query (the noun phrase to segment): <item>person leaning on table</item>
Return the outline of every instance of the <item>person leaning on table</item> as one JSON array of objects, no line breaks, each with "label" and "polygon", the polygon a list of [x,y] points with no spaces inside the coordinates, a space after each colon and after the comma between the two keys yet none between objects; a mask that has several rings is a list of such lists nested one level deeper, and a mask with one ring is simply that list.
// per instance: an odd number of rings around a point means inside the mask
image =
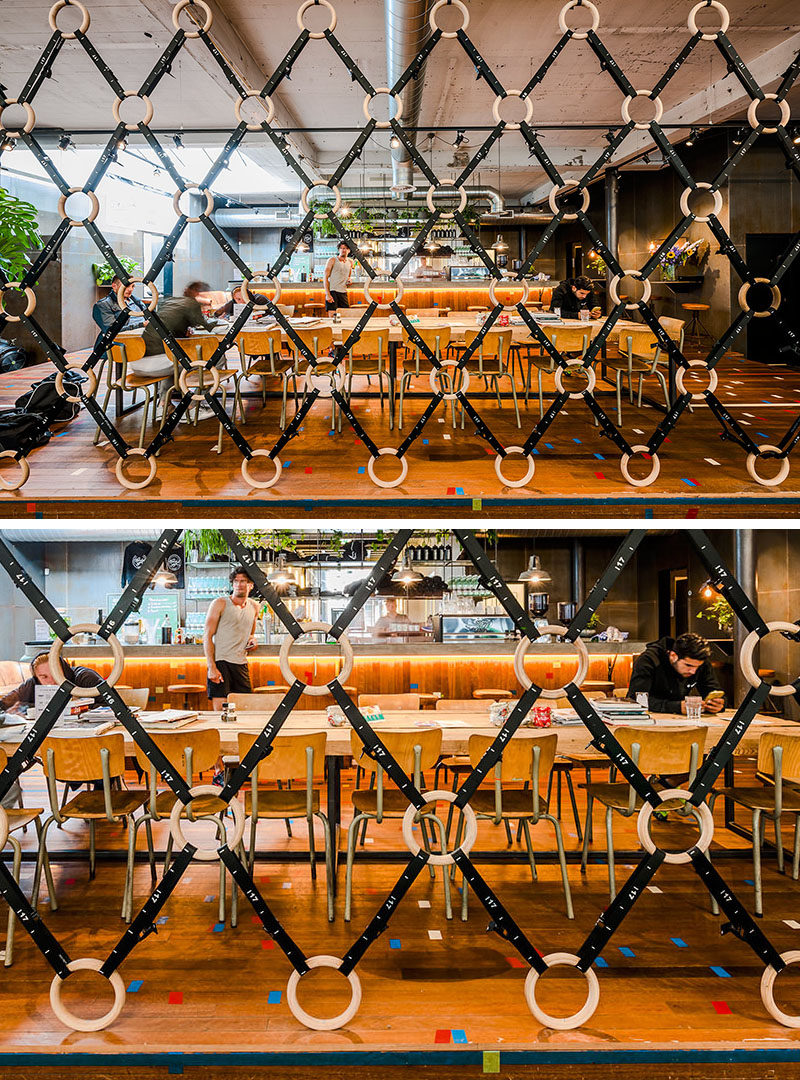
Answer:
[{"label": "person leaning on table", "polygon": [[596,318],[602,313],[599,305],[590,306],[590,297],[593,297],[593,286],[589,278],[584,276],[565,279],[553,290],[550,306],[551,311],[559,309],[563,318],[578,318],[581,310],[590,309],[591,317]]},{"label": "person leaning on table", "polygon": [[[24,714],[28,706],[32,706],[35,701],[35,686],[40,685],[57,685],[49,666],[49,654],[44,651],[35,656],[31,662],[31,677],[0,699],[0,709],[5,710],[11,709]],[[77,686],[85,688],[98,686],[104,679],[92,669],[81,666],[73,667],[66,663],[62,663],[65,679]]]},{"label": "person leaning on table", "polygon": [[[633,664],[628,697],[634,700],[637,693],[648,693],[648,710],[658,713],[686,713],[685,699],[689,690],[704,698],[703,711],[707,713],[717,713],[725,707],[724,697],[710,661],[711,651],[708,641],[694,633],[685,633],[676,639],[665,637],[648,644],[644,652],[637,656]],[[708,698],[714,690],[720,695]]]},{"label": "person leaning on table", "polygon": [[[200,281],[195,281],[186,286],[182,297],[166,297],[159,302],[156,309],[158,317],[175,338],[185,337],[190,327],[211,330],[216,324],[216,320],[208,321],[205,317],[197,296],[211,291],[209,285]],[[146,326],[143,335],[146,357],[164,353],[164,343],[151,319]],[[171,361],[165,374],[170,374],[172,370]],[[137,371],[144,370],[141,364],[137,362]]]},{"label": "person leaning on table", "polygon": [[208,670],[207,691],[214,710],[220,712],[229,693],[251,693],[252,689],[247,662],[247,652],[256,647],[254,635],[259,606],[250,596],[254,583],[244,567],[238,565],[230,572],[231,596],[215,598],[207,612],[203,641]]}]

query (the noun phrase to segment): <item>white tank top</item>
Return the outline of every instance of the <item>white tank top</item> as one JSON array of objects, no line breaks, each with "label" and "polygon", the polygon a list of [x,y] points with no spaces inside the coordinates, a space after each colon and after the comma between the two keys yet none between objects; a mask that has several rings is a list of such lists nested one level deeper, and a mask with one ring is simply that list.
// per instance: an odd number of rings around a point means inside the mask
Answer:
[{"label": "white tank top", "polygon": [[258,603],[249,597],[243,606],[235,605],[228,595],[213,638],[215,659],[237,664],[245,664],[247,657],[245,646],[253,630],[254,620],[258,611]]},{"label": "white tank top", "polygon": [[346,288],[346,284],[352,267],[351,259],[347,259],[343,262],[336,257],[333,261],[328,278],[328,285],[331,292],[344,292]]}]

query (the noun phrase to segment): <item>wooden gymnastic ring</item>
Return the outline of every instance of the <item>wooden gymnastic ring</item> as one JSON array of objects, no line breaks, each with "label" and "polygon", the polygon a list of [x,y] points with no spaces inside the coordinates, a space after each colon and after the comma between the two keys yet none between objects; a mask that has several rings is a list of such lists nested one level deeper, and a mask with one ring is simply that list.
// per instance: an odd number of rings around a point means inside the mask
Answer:
[{"label": "wooden gymnastic ring", "polygon": [[[35,311],[37,299],[32,287],[22,287],[21,282],[15,281],[0,285],[0,314],[4,314],[8,322],[19,322],[24,317],[28,317]],[[3,296],[6,290],[12,290],[24,292],[26,297],[26,305],[25,309],[21,315],[12,315],[7,312],[4,305]]]},{"label": "wooden gymnastic ring", "polygon": [[[560,211],[557,202],[558,197],[571,191],[578,190],[577,185],[571,184],[564,184],[560,185],[554,184],[549,193],[548,200],[551,209],[554,214],[562,213],[562,221],[569,221],[577,220],[579,213],[568,213]],[[588,189],[584,187],[580,189],[582,198],[581,212],[585,214],[588,210],[590,202],[590,197]]]},{"label": "wooden gymnastic ring", "polygon": [[[337,214],[341,207],[342,201],[341,192],[338,186],[331,187],[327,184],[322,183],[313,185],[313,187],[326,187],[335,194],[333,209],[333,213]],[[306,186],[301,193],[301,206],[306,214],[310,212],[310,208],[308,202],[308,195],[313,188]],[[325,217],[325,213],[315,213],[315,219],[321,219]],[[315,1],[311,0],[311,4]]]},{"label": "wooden gymnastic ring", "polygon": [[[517,679],[526,690],[531,688],[534,684],[525,671],[524,660],[532,641],[526,636],[522,636],[515,651],[513,665]],[[575,674],[565,686],[571,683],[579,687],[584,681],[588,672],[589,662],[588,650],[582,639],[578,637],[572,643],[576,649],[578,661],[578,668]],[[563,636],[567,634],[567,628],[560,625],[547,625],[540,628],[540,635]],[[540,688],[540,697],[547,699],[555,699],[564,696],[564,687],[551,689],[545,688]]]},{"label": "wooden gymnastic ring", "polygon": [[67,219],[66,204],[69,195],[80,193],[84,194],[89,197],[92,204],[89,215],[83,219],[69,219],[70,226],[79,227],[94,221],[98,215],[100,208],[99,200],[95,192],[90,190],[86,191],[81,187],[70,187],[67,193],[60,196],[57,207],[59,213],[62,219]]},{"label": "wooden gymnastic ring", "polygon": [[[635,487],[646,487],[654,483],[658,476],[660,471],[660,461],[657,454],[651,452],[647,445],[639,444],[631,446],[631,453],[624,453],[620,460],[620,468],[623,476],[627,483]],[[652,464],[651,471],[646,478],[636,479],[631,476],[628,468],[631,457],[638,453],[646,453],[650,454]]]},{"label": "wooden gymnastic ring", "polygon": [[[173,198],[173,208],[177,216],[185,216],[187,223],[198,223],[204,218],[208,218],[214,208],[214,197],[208,188],[203,188],[199,185],[195,183],[186,183],[183,188],[175,191]],[[196,191],[204,196],[206,201],[206,209],[198,216],[190,216],[183,213],[180,208],[180,200],[183,194],[192,191]]]},{"label": "wooden gymnastic ring", "polygon": [[[112,110],[114,118],[118,124],[123,123],[126,131],[133,132],[139,130],[139,125],[143,124],[147,127],[153,118],[154,110],[151,99],[148,95],[142,95],[135,91],[125,91],[122,97],[117,96],[112,106]],[[120,111],[123,100],[127,99],[132,97],[138,98],[144,102],[145,106],[145,114],[142,120],[135,123],[128,123],[121,120]]]},{"label": "wooden gymnastic ring", "polygon": [[393,488],[401,485],[407,476],[408,470],[408,463],[406,457],[399,457],[397,450],[390,447],[386,447],[378,449],[378,456],[392,455],[398,458],[401,465],[401,471],[399,475],[395,480],[389,481],[383,480],[377,477],[375,473],[375,464],[377,459],[374,455],[370,457],[367,464],[367,471],[370,478],[376,486],[383,488]]},{"label": "wooden gymnastic ring", "polygon": [[[221,384],[220,370],[216,367],[207,368],[205,360],[190,361],[191,370],[181,367],[178,381],[181,392],[185,395],[191,392],[191,400],[195,402],[203,401],[207,394],[215,395]],[[202,391],[198,389],[194,391],[189,387],[187,379],[194,370],[211,376],[212,382],[211,387],[204,387]]]},{"label": "wooden gymnastic ring", "polygon": [[[498,95],[495,99],[492,108],[493,117],[496,124],[504,123],[505,130],[519,130],[522,122],[529,125],[533,116],[533,104],[530,97],[522,98],[522,90],[511,89],[506,91],[504,95]],[[517,97],[524,101],[526,108],[526,114],[523,121],[516,123],[507,122],[503,121],[500,115],[500,102],[510,97]]]},{"label": "wooden gymnastic ring", "polygon": [[[261,130],[263,124],[270,124],[274,116],[275,111],[274,104],[270,96],[265,96],[256,92],[250,92],[243,98],[237,98],[235,105],[235,113],[237,121],[245,124],[248,131],[256,131]],[[251,124],[246,122],[241,115],[241,109],[245,101],[250,99],[258,99],[263,102],[266,102],[268,106],[266,118],[258,124]]]},{"label": "wooden gymnastic ring", "polygon": [[[148,456],[146,450],[140,447],[129,447],[124,457],[118,457],[115,467],[115,474],[120,484],[129,490],[140,490],[148,486],[155,477],[157,470],[157,464],[154,456]],[[124,466],[132,457],[146,457],[149,464],[149,474],[143,481],[131,481],[124,476]]]},{"label": "wooden gymnastic ring", "polygon": [[438,10],[446,4],[457,8],[462,12],[463,20],[461,27],[456,31],[440,31],[443,38],[456,38],[461,31],[466,32],[470,19],[470,15],[468,10],[464,3],[459,0],[437,0],[430,12],[429,17],[429,22],[433,31],[440,30],[435,20],[435,15]]},{"label": "wooden gymnastic ring", "polygon": [[[784,98],[779,101],[775,93],[765,93],[763,99],[756,98],[752,99],[747,111],[747,115],[748,121],[753,129],[762,128],[762,133],[767,134],[774,134],[782,127],[786,127],[791,117],[791,110]],[[777,101],[781,114],[778,126],[770,127],[765,127],[760,124],[757,118],[757,110],[760,103],[768,100]]]},{"label": "wooden gymnastic ring", "polygon": [[692,360],[687,363],[685,367],[678,364],[675,374],[675,387],[682,396],[687,393],[684,381],[686,372],[690,369],[695,368],[700,368],[707,371],[709,375],[709,383],[705,390],[694,393],[690,392],[692,401],[702,402],[706,399],[706,395],[715,393],[718,383],[718,378],[716,370],[708,367],[707,362],[700,360]]},{"label": "wooden gymnastic ring", "polygon": [[[112,649],[113,659],[112,671],[105,677],[104,682],[109,686],[114,686],[121,676],[124,664],[124,653],[123,648],[116,635],[112,633],[105,640]],[[51,674],[57,685],[61,685],[66,679],[61,660],[61,655],[65,642],[62,638],[56,637],[49,651],[48,657]],[[81,623],[70,626],[67,640],[71,640],[78,633],[98,634],[101,628],[98,623]],[[88,697],[95,698],[99,696],[99,687],[85,687],[73,686],[70,692],[72,697]]]},{"label": "wooden gymnastic ring", "polygon": [[[527,975],[525,983],[525,998],[531,1012],[538,1021],[546,1027],[558,1030],[570,1030],[580,1027],[590,1019],[596,1010],[599,1003],[600,994],[599,983],[595,972],[591,967],[583,973],[588,983],[588,993],[586,1002],[580,1010],[569,1017],[561,1018],[554,1017],[544,1012],[535,1000],[535,986],[541,974],[533,967]],[[541,957],[548,968],[559,966],[577,966],[580,962],[580,958],[574,954],[564,953],[553,953]]]},{"label": "wooden gymnastic ring", "polygon": [[0,452],[0,459],[11,457],[16,459],[21,470],[19,479],[16,483],[12,484],[3,477],[2,473],[0,473],[0,488],[9,491],[18,491],[27,481],[30,474],[30,467],[26,457],[17,457],[19,451],[9,450],[4,450]]},{"label": "wooden gymnastic ring", "polygon": [[0,805],[0,850],[3,849],[7,841],[10,832],[8,817],[5,809]]},{"label": "wooden gymnastic ring", "polygon": [[[532,454],[525,455],[525,449],[520,446],[512,445],[505,448],[505,455],[498,454],[495,458],[494,467],[499,480],[506,486],[510,488],[520,488],[526,485],[533,478],[535,471],[535,461]],[[518,480],[510,480],[506,478],[502,471],[502,463],[509,454],[518,453],[528,457],[528,469],[523,477]]]},{"label": "wooden gymnastic ring", "polygon": [[[271,457],[270,452],[265,449],[257,449],[252,452],[250,458],[244,457],[242,461],[241,470],[243,477],[252,487],[260,489],[265,489],[273,487],[280,478],[282,470],[282,465],[279,457]],[[251,477],[249,470],[249,464],[252,459],[258,457],[269,457],[275,467],[275,474],[269,481],[260,481]]]},{"label": "wooden gymnastic ring", "polygon": [[[712,215],[718,218],[723,206],[723,199],[721,193],[718,189],[712,189],[712,185],[707,182],[697,182],[694,188],[690,187],[685,188],[680,197],[680,209],[684,216],[693,216],[696,223],[707,223]],[[690,210],[689,203],[689,199],[692,194],[699,190],[706,190],[711,192],[714,202],[714,206],[710,215],[696,215]]]},{"label": "wooden gymnastic ring", "polygon": [[[367,122],[374,119],[371,115],[369,109],[370,102],[378,95],[384,94],[389,95],[394,99],[396,106],[396,112],[393,119],[398,122],[401,117],[403,110],[403,103],[399,94],[393,94],[391,88],[387,87],[378,87],[372,95],[366,94],[363,105],[363,111]],[[392,120],[385,121],[375,121],[375,125],[376,129],[387,129],[391,127]]]},{"label": "wooden gymnastic ring", "polygon": [[[371,279],[366,276],[363,291],[366,300],[368,304],[375,303],[378,310],[390,309],[393,303],[399,303],[404,293],[404,286],[402,281],[399,277],[393,279],[387,275],[378,274],[375,278]],[[391,287],[392,280],[397,290],[394,299],[387,303],[374,301],[371,295],[370,289],[370,285],[381,284],[379,279],[383,278],[386,286]]]},{"label": "wooden gymnastic ring", "polygon": [[[231,851],[235,851],[241,840],[244,833],[245,821],[244,805],[234,796],[227,805],[233,814],[234,822],[233,832],[230,839],[226,838],[225,842]],[[170,813],[170,828],[174,841],[182,849],[186,847],[187,843],[181,828],[181,815],[189,804],[184,804],[181,800],[176,798]],[[218,848],[204,848],[191,845],[197,848],[191,857],[201,862],[212,862],[220,859]],[[219,796],[220,788],[209,784],[195,786],[190,788],[190,795],[194,798],[205,795]]]},{"label": "wooden gymnastic ring", "polygon": [[[762,638],[754,629],[745,639],[740,650],[739,663],[745,678],[752,687],[757,688],[762,685],[762,680],[758,675],[753,663],[753,656],[755,647]],[[800,627],[795,624],[778,620],[766,622],[769,633],[774,631],[795,634],[800,633]],[[789,683],[775,686],[769,686],[769,696],[786,696],[796,693],[795,687]]]},{"label": "wooden gymnastic ring", "polygon": [[[700,837],[688,850],[676,853],[664,852],[664,862],[674,864],[684,864],[691,861],[691,851],[696,850],[703,852],[707,851],[714,834],[713,816],[708,806],[703,802],[699,806],[691,803],[692,792],[684,789],[672,788],[658,791],[663,803],[678,798],[685,800],[689,811],[696,817],[700,826]],[[646,851],[652,854],[658,850],[650,834],[649,826],[654,807],[646,800],[637,815],[637,832],[640,842]]]},{"label": "wooden gymnastic ring", "polygon": [[[774,983],[779,973],[771,964],[766,967],[762,976],[760,987],[762,1002],[769,1013],[781,1024],[790,1028],[800,1028],[800,1015],[784,1013],[777,1005],[774,998]],[[781,959],[787,965],[800,962],[800,951],[795,950],[781,953]]]},{"label": "wooden gymnastic ring", "polygon": [[[126,989],[122,978],[118,971],[114,971],[108,978],[114,990],[114,1003],[110,1010],[101,1017],[91,1020],[78,1017],[64,1006],[61,1000],[62,987],[65,980],[59,975],[55,976],[50,987],[50,1001],[52,1009],[57,1018],[67,1027],[75,1031],[92,1032],[103,1030],[116,1020],[124,1007],[126,996]],[[84,970],[100,972],[104,962],[93,958],[85,958],[72,961],[67,965],[69,973]]]},{"label": "wooden gymnastic ring", "polygon": [[771,480],[761,477],[756,468],[756,463],[766,451],[778,454],[782,453],[780,448],[771,444],[761,444],[758,448],[759,454],[748,453],[746,460],[746,467],[751,478],[763,486],[768,487],[776,486],[782,483],[788,475],[790,470],[790,464],[788,456],[782,458],[778,473]]},{"label": "wooden gymnastic ring", "polygon": [[[759,277],[755,277],[752,282],[747,282],[743,283],[738,292],[738,302],[743,312],[747,313],[752,312],[752,318],[765,318],[770,316],[775,313],[780,306],[782,299],[780,291],[776,285],[771,285],[769,278]],[[756,311],[751,308],[747,300],[747,295],[751,287],[756,284],[764,284],[769,286],[771,290],[771,303],[769,309],[762,311]]]},{"label": "wooden gymnastic ring", "polygon": [[[54,382],[57,393],[67,401],[73,403],[79,403],[85,398],[89,398],[93,396],[97,387],[97,376],[93,369],[85,370],[77,365],[68,365],[64,371],[57,371]],[[64,377],[68,371],[75,371],[87,376],[89,381],[89,387],[87,391],[83,392],[79,391],[78,395],[73,396],[66,393],[64,387]]]},{"label": "wooden gymnastic ring", "polygon": [[[75,39],[77,33],[85,34],[89,27],[91,21],[89,12],[85,6],[78,0],[58,0],[49,11],[49,24],[53,32],[58,32],[61,36],[63,40],[70,40]],[[67,6],[77,8],[81,14],[82,18],[81,24],[76,31],[68,33],[60,30],[57,25],[56,18],[58,12]]]},{"label": "wooden gymnastic ring", "polygon": [[712,41],[717,39],[719,35],[726,33],[730,23],[730,15],[726,7],[717,0],[700,0],[691,10],[688,17],[687,24],[690,31],[693,35],[699,32],[696,21],[696,16],[699,11],[708,7],[713,7],[722,13],[721,25],[718,30],[711,34],[707,33],[702,33],[702,40]]},{"label": "wooden gymnastic ring", "polygon": [[648,302],[651,296],[652,290],[652,286],[649,278],[643,278],[641,272],[635,269],[624,269],[621,274],[615,274],[609,282],[608,289],[610,298],[615,305],[620,304],[620,299],[618,291],[618,286],[623,276],[629,276],[642,281],[644,288],[643,294],[640,300],[625,305],[629,310],[638,308],[640,304]]},{"label": "wooden gymnastic ring", "polygon": [[[353,650],[347,634],[343,632],[337,640],[342,650],[342,669],[331,681],[343,685],[351,675],[354,661]],[[288,685],[298,681],[289,664],[289,654],[292,646],[297,640],[287,635],[282,642],[279,655],[279,665],[281,673]],[[327,684],[314,685],[310,684],[303,684],[303,693],[313,696],[323,696],[331,693]],[[315,631],[328,632],[332,629],[332,624],[323,622],[311,622],[303,625],[301,636]]]},{"label": "wooden gymnastic ring", "polygon": [[297,25],[302,32],[306,28],[303,22],[303,16],[308,9],[316,4],[320,4],[328,9],[331,14],[331,20],[326,31],[309,33],[309,38],[315,40],[324,39],[327,33],[333,33],[337,24],[337,16],[333,5],[327,0],[304,0],[299,9],[297,15]]},{"label": "wooden gymnastic ring", "polygon": [[[527,280],[523,278],[519,279],[491,278],[489,288],[489,296],[493,306],[500,304],[503,310],[509,311],[516,310],[520,304],[524,305],[528,300],[530,292],[530,288]],[[518,285],[522,287],[522,295],[519,301],[507,305],[498,300],[496,296],[496,290],[498,286],[508,287]]]},{"label": "wooden gymnastic ring", "polygon": [[[457,210],[451,211],[442,210],[440,213],[440,219],[452,219],[456,212],[462,213],[466,207],[468,199],[466,189],[462,186],[453,189],[459,193],[459,205]],[[428,189],[426,196],[426,204],[431,214],[435,214],[436,210],[434,200],[434,192],[442,189],[433,183]],[[449,185],[443,185],[440,187],[446,187]]]},{"label": "wooden gymnastic ring", "polygon": [[[597,7],[589,0],[568,0],[559,13],[558,21],[562,34],[571,34],[572,39],[581,40],[588,38],[590,32],[595,33],[599,27],[600,17]],[[565,17],[567,12],[579,5],[590,11],[592,18],[592,24],[589,31],[573,31],[567,26]]]},{"label": "wooden gymnastic ring", "polygon": [[590,366],[586,366],[580,359],[567,359],[565,368],[558,364],[555,369],[554,377],[555,387],[560,394],[565,392],[563,385],[563,375],[568,374],[576,374],[580,372],[587,377],[587,385],[583,390],[574,392],[567,392],[570,399],[578,400],[583,399],[585,394],[592,393],[596,385],[596,375],[594,369]]},{"label": "wooden gymnastic ring", "polygon": [[251,279],[244,279],[241,287],[244,294],[249,302],[255,303],[253,295],[249,288],[250,284],[258,278],[264,278],[268,284],[275,288],[275,294],[271,301],[273,304],[277,304],[280,299],[282,289],[280,281],[276,278],[270,277],[266,271],[256,271]]},{"label": "wooden gymnastic ring", "polygon": [[149,302],[146,306],[146,310],[151,311],[155,310],[159,300],[159,293],[156,285],[152,282],[138,276],[133,276],[128,278],[128,282],[119,281],[116,287],[114,287],[119,306],[124,309],[127,305],[124,295],[124,291],[130,284],[141,283],[151,290],[151,298]]},{"label": "wooden gymnastic ring", "polygon": [[[341,391],[343,380],[343,372],[340,364],[335,364],[330,372],[318,372],[314,366],[309,364],[306,370],[305,377],[312,387],[317,390],[319,398],[330,399],[335,391]],[[332,364],[331,358],[326,356],[316,358],[316,364]],[[319,387],[318,382],[327,381],[327,387]]]},{"label": "wooden gymnastic ring", "polygon": [[[351,1021],[356,1014],[361,1002],[362,992],[360,979],[354,970],[347,975],[352,991],[351,1001],[347,1008],[337,1016],[329,1018],[315,1018],[300,1007],[297,998],[297,987],[301,976],[295,969],[290,976],[287,985],[287,1003],[292,1014],[298,1021],[311,1030],[329,1031],[341,1028]],[[318,955],[306,958],[306,965],[311,969],[323,967],[338,970],[343,962],[340,958],[327,955]]]},{"label": "wooden gymnastic ring", "polygon": [[[460,845],[456,850],[468,854],[477,839],[477,819],[474,811],[467,802],[461,809],[465,820],[464,836]],[[402,821],[402,832],[404,841],[413,856],[419,855],[421,849],[413,834],[414,819],[421,811],[411,802],[404,814]],[[433,790],[422,793],[422,797],[426,804],[439,801],[454,804],[458,793],[444,790]],[[448,852],[439,854],[429,853],[428,864],[432,866],[448,866],[454,863],[453,853]]]},{"label": "wooden gymnastic ring", "polygon": [[[202,8],[205,14],[206,20],[202,29],[206,34],[210,30],[213,20],[213,15],[207,3],[203,0],[179,0],[172,10],[172,20],[174,28],[178,31],[182,29],[179,22],[179,16],[182,11],[190,5]],[[196,39],[200,37],[200,31],[183,31],[186,39]]]},{"label": "wooden gymnastic ring", "polygon": [[[452,360],[440,361],[440,368],[431,367],[429,378],[431,389],[434,394],[441,394],[442,400],[447,401],[457,400],[460,393],[466,393],[470,380],[470,374],[468,368],[460,368],[458,361]],[[453,368],[461,372],[462,378],[460,389],[458,391],[445,393],[437,383],[437,376],[440,376],[446,368]]]},{"label": "wooden gymnastic ring", "polygon": [[[652,91],[635,90],[634,95],[627,95],[624,99],[621,108],[621,112],[623,120],[626,124],[633,122],[635,130],[649,130],[651,124],[655,124],[659,123],[663,115],[663,104],[659,96],[651,97]],[[653,101],[655,106],[655,114],[651,121],[645,123],[633,121],[630,115],[630,106],[634,97],[645,97]]]}]

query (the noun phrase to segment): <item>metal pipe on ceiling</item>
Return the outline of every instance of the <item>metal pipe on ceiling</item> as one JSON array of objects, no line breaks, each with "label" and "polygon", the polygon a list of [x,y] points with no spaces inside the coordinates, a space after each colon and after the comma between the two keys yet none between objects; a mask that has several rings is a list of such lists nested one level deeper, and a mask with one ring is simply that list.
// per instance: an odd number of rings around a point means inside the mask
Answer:
[{"label": "metal pipe on ceiling", "polygon": [[[387,85],[392,86],[421,52],[430,34],[429,15],[432,4],[431,0],[385,0],[385,26],[387,73]],[[403,107],[402,124],[415,129],[418,122],[425,66],[423,62],[416,76],[406,86],[402,94]],[[392,182],[395,187],[413,188],[413,164],[403,144],[392,149]],[[408,137],[416,142],[416,133],[409,132]]]}]

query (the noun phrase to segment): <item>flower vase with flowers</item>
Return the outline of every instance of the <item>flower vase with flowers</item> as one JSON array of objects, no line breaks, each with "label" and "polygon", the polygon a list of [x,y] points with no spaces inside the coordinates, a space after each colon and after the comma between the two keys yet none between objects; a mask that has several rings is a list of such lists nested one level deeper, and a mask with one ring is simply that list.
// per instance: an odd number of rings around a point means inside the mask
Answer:
[{"label": "flower vase with flowers", "polygon": [[[658,261],[662,271],[662,281],[675,281],[677,268],[690,265],[699,268],[704,261],[708,254],[710,245],[707,240],[701,239],[693,241],[682,239],[665,249],[660,251]],[[657,252],[663,246],[663,241],[651,241],[647,249],[651,255]]]}]

